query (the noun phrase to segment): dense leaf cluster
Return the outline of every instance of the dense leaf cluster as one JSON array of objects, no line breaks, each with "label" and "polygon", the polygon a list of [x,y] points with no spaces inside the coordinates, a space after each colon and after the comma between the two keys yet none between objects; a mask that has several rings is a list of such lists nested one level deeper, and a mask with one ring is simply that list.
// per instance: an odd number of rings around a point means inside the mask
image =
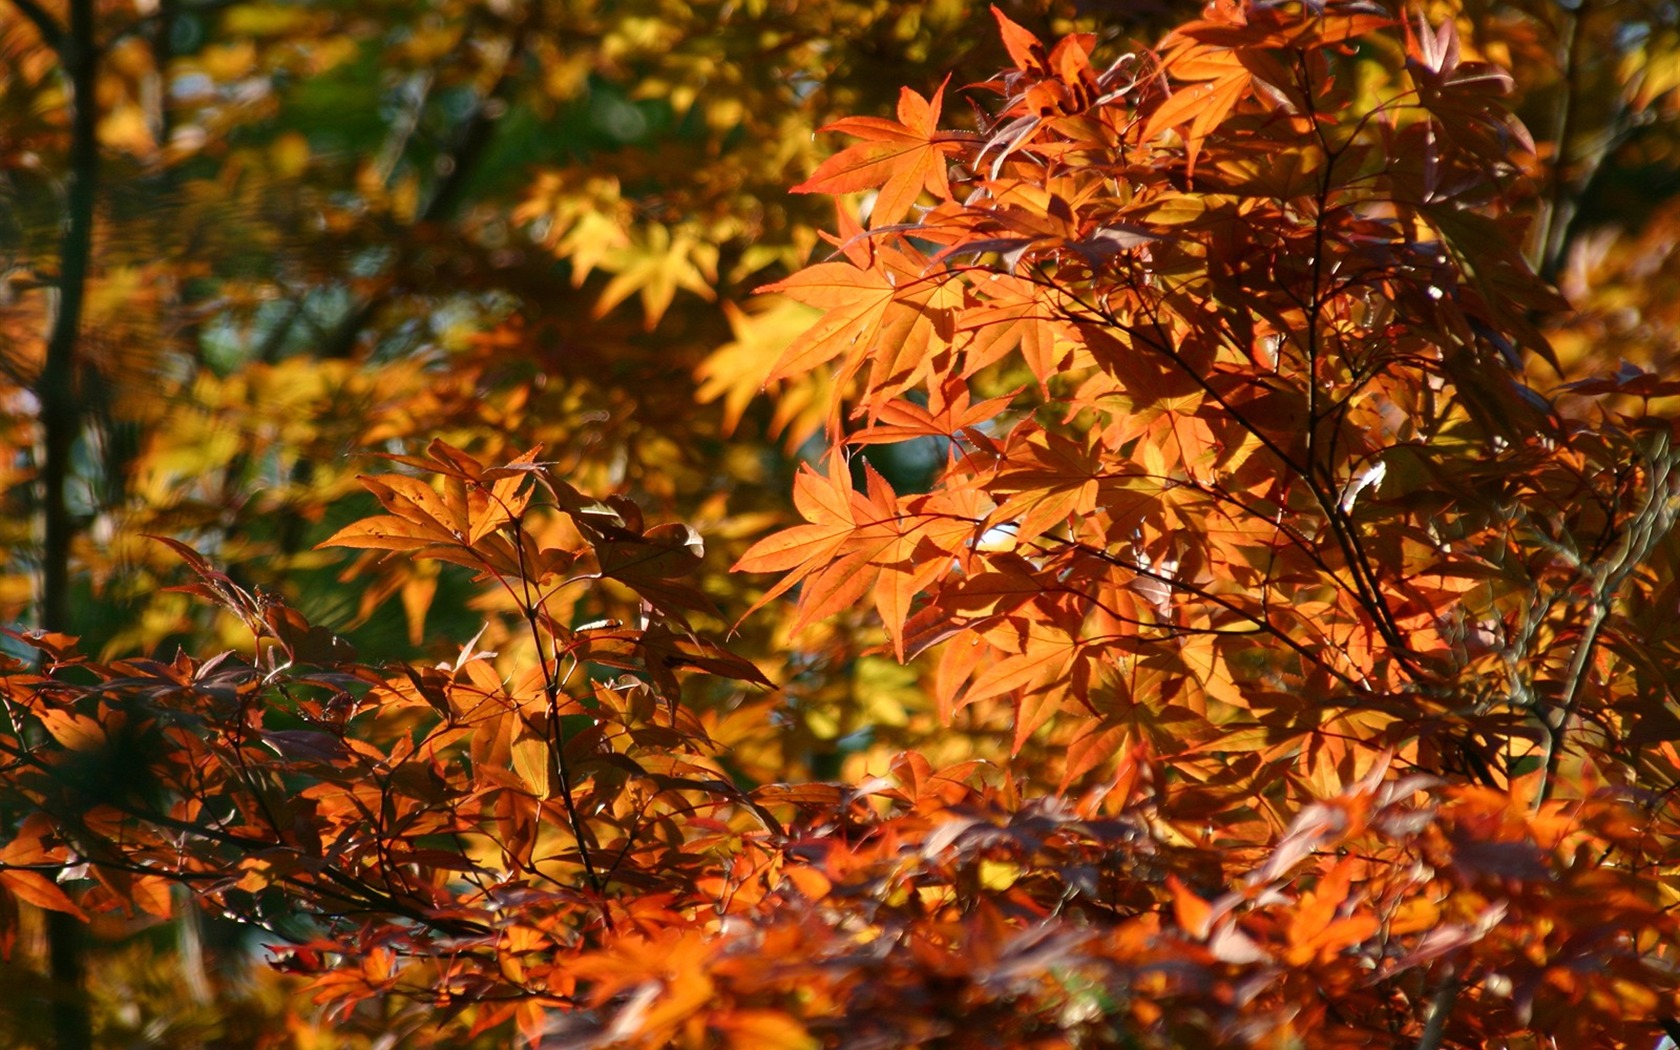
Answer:
[{"label": "dense leaf cluster", "polygon": [[[506,1045],[585,1047],[1649,1047],[1677,1014],[1679,578],[1672,200],[1636,223],[1616,203],[1673,158],[1678,47],[1672,5],[1241,3],[1139,13],[1133,40],[1075,13],[928,4],[261,3],[43,6],[0,2],[0,199],[13,203],[0,308],[14,549],[0,599],[21,610],[38,567],[33,625],[6,629],[0,711],[0,952],[54,1024],[8,1019],[17,1044]],[[926,82],[882,93],[913,62]],[[846,136],[825,160],[810,130]]]}]

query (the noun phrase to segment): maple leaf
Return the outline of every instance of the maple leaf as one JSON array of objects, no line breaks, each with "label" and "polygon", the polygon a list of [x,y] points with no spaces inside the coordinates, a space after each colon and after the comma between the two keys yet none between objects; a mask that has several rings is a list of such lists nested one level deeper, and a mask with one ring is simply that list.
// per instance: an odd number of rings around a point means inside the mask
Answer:
[{"label": "maple leaf", "polygon": [[1140,135],[1147,142],[1168,129],[1180,130],[1185,153],[1186,177],[1193,177],[1199,155],[1209,134],[1223,122],[1253,87],[1253,74],[1234,49],[1206,45],[1187,37],[1163,57],[1163,70],[1174,80],[1187,84],[1175,90],[1154,109]]},{"label": "maple leaf", "polygon": [[952,198],[947,169],[950,157],[960,152],[968,137],[938,129],[947,78],[929,99],[907,88],[901,90],[897,108],[898,121],[874,117],[847,117],[823,127],[823,131],[847,134],[864,140],[823,161],[808,179],[793,187],[791,192],[840,194],[875,188],[879,191],[870,212],[870,226],[878,229],[895,223],[908,214],[924,190],[943,202]]},{"label": "maple leaf", "polygon": [[904,505],[873,466],[864,462],[865,492],[853,490],[846,457],[832,454],[826,478],[805,467],[795,481],[795,504],[807,521],[759,541],[736,562],[735,571],[785,573],[754,605],[756,610],[798,584],[803,584],[793,630],[836,613],[873,591],[874,603],[898,657],[906,655],[906,630],[915,596],[948,571],[946,560],[973,535],[973,523],[916,500]]},{"label": "maple leaf", "polygon": [[1343,860],[1321,878],[1313,891],[1303,896],[1296,911],[1290,914],[1288,922],[1288,946],[1284,954],[1285,961],[1294,967],[1325,961],[1352,945],[1360,943],[1379,929],[1381,924],[1376,915],[1348,904],[1352,890],[1351,882],[1356,863],[1350,858]]},{"label": "maple leaf", "polygon": [[841,457],[831,457],[827,475],[819,474],[808,466],[802,466],[794,481],[793,497],[796,508],[806,522],[761,540],[748,549],[733,566],[733,571],[784,574],[754,605],[749,614],[797,585],[805,577],[839,555],[857,529],[849,470]]},{"label": "maple leaf", "polygon": [[904,400],[892,400],[880,407],[866,428],[848,436],[849,444],[873,444],[902,441],[918,437],[950,437],[991,420],[1009,405],[1019,391],[971,404],[968,382],[952,376],[941,388],[930,393],[927,406]]},{"label": "maple leaf", "polygon": [[716,295],[718,249],[693,231],[655,224],[648,227],[627,245],[605,251],[600,260],[599,267],[614,274],[601,293],[594,309],[594,316],[603,317],[632,294],[639,295],[643,307],[644,327],[650,331],[655,328],[670,306],[678,290],[686,290],[709,301]]},{"label": "maple leaf", "polygon": [[827,312],[784,351],[768,377],[771,382],[817,368],[836,357],[851,352],[858,345],[873,346],[885,314],[895,301],[897,289],[890,276],[872,268],[839,261],[819,264],[774,284],[759,289],[764,292],[782,292],[802,303],[824,308]]},{"label": "maple leaf", "polygon": [[934,354],[948,344],[953,312],[964,301],[961,287],[944,275],[929,272],[924,259],[910,248],[875,246],[863,258],[821,263],[760,290],[779,293],[827,311],[785,351],[768,378],[773,382],[798,376],[841,356],[843,362],[833,382],[841,387],[867,364],[869,384],[884,394],[902,391],[923,380],[931,368]]}]

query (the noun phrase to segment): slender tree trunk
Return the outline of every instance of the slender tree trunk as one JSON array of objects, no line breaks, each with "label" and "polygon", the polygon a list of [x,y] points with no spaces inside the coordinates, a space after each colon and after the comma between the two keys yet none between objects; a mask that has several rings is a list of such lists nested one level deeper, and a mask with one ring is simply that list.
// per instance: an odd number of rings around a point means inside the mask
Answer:
[{"label": "slender tree trunk", "polygon": [[[43,452],[40,481],[43,542],[38,601],[39,626],[50,631],[67,631],[73,628],[70,602],[71,552],[76,527],[68,500],[74,444],[82,423],[76,388],[80,331],[90,266],[99,159],[97,135],[96,88],[98,54],[95,41],[93,0],[69,0],[69,21],[57,47],[69,89],[70,140],[65,219],[57,285],[57,305],[35,391],[39,404]],[[52,1022],[57,1050],[90,1050],[93,1041],[84,988],[85,970],[81,925],[75,917],[55,912],[48,916],[50,971],[57,992],[52,1005]]]},{"label": "slender tree trunk", "polygon": [[44,539],[39,601],[40,626],[50,630],[68,630],[71,613],[68,597],[71,568],[71,547],[75,529],[68,501],[68,485],[72,472],[71,454],[82,421],[75,390],[79,339],[91,254],[92,227],[98,170],[97,116],[94,103],[97,56],[93,43],[92,0],[72,0],[70,26],[62,53],[72,93],[70,167],[67,189],[67,210],[57,284],[58,302],[35,392],[39,401],[44,456],[41,471]]}]

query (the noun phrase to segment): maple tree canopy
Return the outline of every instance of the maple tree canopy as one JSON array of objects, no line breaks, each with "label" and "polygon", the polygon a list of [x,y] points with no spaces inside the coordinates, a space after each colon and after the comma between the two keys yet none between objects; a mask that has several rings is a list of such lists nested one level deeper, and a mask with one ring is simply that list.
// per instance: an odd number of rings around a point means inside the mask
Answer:
[{"label": "maple tree canopy", "polygon": [[416,4],[0,0],[0,463],[8,509],[0,581],[0,975],[0,1041],[22,1047],[614,1047],[767,1050],[891,1047],[1642,1048],[1680,1037],[1680,452],[1674,448],[1680,391],[1680,30],[1667,0],[1153,3],[1116,22],[1081,5],[851,2],[621,5],[577,0],[429,0]]}]

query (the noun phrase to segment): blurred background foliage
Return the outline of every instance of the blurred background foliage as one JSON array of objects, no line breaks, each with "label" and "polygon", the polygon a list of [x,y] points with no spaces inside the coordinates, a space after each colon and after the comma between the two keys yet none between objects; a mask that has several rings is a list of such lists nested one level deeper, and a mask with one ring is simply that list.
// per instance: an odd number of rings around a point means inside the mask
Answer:
[{"label": "blurred background foliage", "polygon": [[[856,775],[907,745],[943,762],[1007,750],[1006,727],[977,721],[941,727],[920,685],[926,669],[893,663],[863,611],[790,638],[777,608],[735,625],[762,588],[724,572],[747,544],[784,520],[793,468],[822,454],[828,378],[813,374],[764,385],[774,360],[812,314],[793,302],[750,294],[820,254],[833,217],[821,199],[788,195],[836,145],[817,130],[840,116],[891,113],[900,89],[981,83],[1004,62],[994,24],[979,0],[639,0],[0,0],[0,620],[32,625],[40,564],[38,387],[60,281],[71,131],[63,52],[76,4],[91,14],[100,161],[85,312],[76,349],[77,436],[68,498],[75,528],[70,632],[107,655],[235,646],[240,632],[177,593],[178,559],[146,536],[172,536],[343,634],[369,659],[449,658],[488,621],[481,648],[515,650],[495,603],[448,568],[314,551],[315,544],[371,508],[354,475],[379,468],[371,452],[413,452],[436,436],[491,461],[541,444],[580,490],[632,496],[653,516],[691,522],[707,539],[707,588],[725,615],[709,625],[782,687],[773,693],[693,698],[745,782]],[[1530,262],[1559,285],[1576,310],[1547,322],[1563,373],[1531,361],[1531,382],[1546,391],[1608,366],[1668,372],[1680,347],[1680,9],[1660,0],[1434,0],[1421,13],[1433,23],[1456,18],[1468,47],[1515,73],[1514,107],[1535,138]],[[103,920],[92,975],[97,1040],[103,1046],[390,1046],[311,1019],[232,929]],[[1000,7],[1042,37],[1092,30],[1107,57],[1146,46],[1199,3],[1011,0]],[[29,1047],[46,1038],[28,1006],[44,953],[39,915],[7,915],[0,1043]],[[909,444],[871,448],[872,460],[900,492],[928,483],[944,450]]]}]

